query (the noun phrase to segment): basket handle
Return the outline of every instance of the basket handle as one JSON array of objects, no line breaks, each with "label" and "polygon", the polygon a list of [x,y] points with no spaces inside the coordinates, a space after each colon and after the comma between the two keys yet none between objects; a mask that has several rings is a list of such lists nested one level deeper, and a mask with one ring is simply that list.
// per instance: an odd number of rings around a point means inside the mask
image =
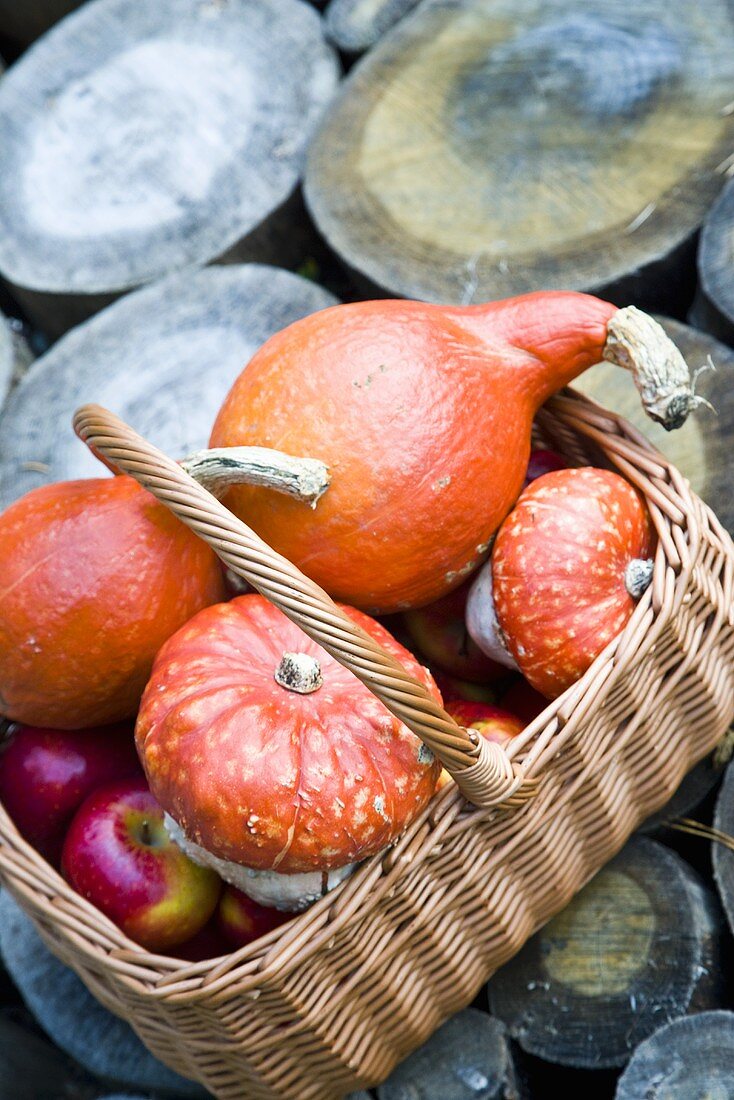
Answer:
[{"label": "basket handle", "polygon": [[97,405],[85,405],[76,412],[73,426],[82,440],[142,485],[208,544],[228,567],[254,587],[367,686],[433,752],[455,780],[463,796],[478,806],[517,805],[529,792],[522,771],[514,766],[503,747],[457,725],[419,681],[336,606],[327,593],[268,545],[175,462],[145,440],[115,415]]}]

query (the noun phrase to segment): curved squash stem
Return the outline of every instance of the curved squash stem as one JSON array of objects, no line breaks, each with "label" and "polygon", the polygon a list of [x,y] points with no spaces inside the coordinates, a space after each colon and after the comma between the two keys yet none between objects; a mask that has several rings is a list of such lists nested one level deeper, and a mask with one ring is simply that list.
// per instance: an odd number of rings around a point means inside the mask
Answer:
[{"label": "curved squash stem", "polygon": [[272,489],[308,503],[314,508],[331,482],[328,467],[317,459],[295,457],[273,449],[254,447],[216,448],[197,452],[182,460],[180,465],[205,488],[219,498],[232,486],[245,484]]},{"label": "curved squash stem", "polygon": [[658,323],[642,311],[630,306],[617,311],[608,323],[607,338],[603,352],[603,358],[631,371],[646,413],[668,430],[680,427],[694,408],[709,404],[705,399],[695,394],[688,366],[679,350]]}]

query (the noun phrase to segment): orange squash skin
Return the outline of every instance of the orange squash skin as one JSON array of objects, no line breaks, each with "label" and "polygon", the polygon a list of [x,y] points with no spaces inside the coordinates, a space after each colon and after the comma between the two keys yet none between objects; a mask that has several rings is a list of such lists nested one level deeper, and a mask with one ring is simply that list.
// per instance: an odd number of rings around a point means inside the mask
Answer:
[{"label": "orange squash skin", "polygon": [[[152,792],[190,840],[222,859],[259,869],[290,873],[339,868],[382,850],[404,830],[432,797],[440,767],[431,753],[359,680],[260,595],[249,594],[202,611],[171,638],[160,651],[141,703],[135,734],[138,750]],[[306,654],[319,660],[324,684],[311,694],[299,694],[280,685],[273,675],[285,652]],[[341,609],[405,666],[441,702],[433,677],[378,623],[351,607]]]},{"label": "orange squash skin", "polygon": [[388,612],[429,603],[459,584],[486,556],[490,538],[519,495],[528,461],[532,417],[545,398],[602,357],[607,325],[617,308],[587,295],[548,292],[475,307],[443,307],[408,301],[378,301],[335,306],[297,322],[268,340],[237,379],[218,416],[211,437],[211,446],[260,445],[321,459],[330,467],[332,483],[315,508],[263,489],[239,485],[228,493],[225,502],[266,540],[337,598],[371,611]]},{"label": "orange squash skin", "polygon": [[496,614],[509,649],[530,686],[550,700],[559,696],[589,668],[595,658],[625,627],[638,604],[625,588],[625,570],[633,559],[650,559],[655,547],[655,534],[645,502],[635,488],[618,474],[602,469],[583,467],[546,473],[528,486],[498,532],[491,560]]},{"label": "orange squash skin", "polygon": [[63,729],[82,728],[120,721],[135,714],[156,653],[163,642],[198,610],[224,597],[222,571],[215,554],[129,477],[118,477],[58,483],[34,490],[9,507],[0,518],[0,714],[26,724]]}]

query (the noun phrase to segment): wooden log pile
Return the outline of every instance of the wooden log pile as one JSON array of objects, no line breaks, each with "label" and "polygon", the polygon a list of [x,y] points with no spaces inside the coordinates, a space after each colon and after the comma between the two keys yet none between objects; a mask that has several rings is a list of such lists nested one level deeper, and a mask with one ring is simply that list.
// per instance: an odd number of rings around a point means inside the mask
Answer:
[{"label": "wooden log pile", "polygon": [[0,271],[29,315],[50,334],[57,335],[127,291],[178,270],[218,260],[299,261],[304,256],[307,228],[296,190],[306,144],[336,86],[338,67],[315,12],[297,0],[237,0],[233,4],[195,3],[190,0],[158,0],[154,5],[130,5],[127,0],[100,0],[66,18],[17,62],[0,87],[0,145],[4,151],[0,184]]},{"label": "wooden log pile", "polygon": [[351,73],[309,152],[305,197],[318,226],[336,252],[372,291],[438,301],[471,302],[507,296],[542,287],[595,289],[614,299],[670,311],[693,292],[693,237],[724,180],[720,169],[730,154],[734,120],[730,114],[732,14],[717,4],[707,5],[707,19],[684,0],[646,4],[643,12],[626,0],[591,7],[571,0],[550,6],[534,0],[428,0],[386,34]]},{"label": "wooden log pile", "polygon": [[663,1024],[686,1014],[719,1007],[724,1003],[721,951],[724,919],[714,893],[678,855],[653,840],[636,838],[489,982],[489,1007],[523,1049],[550,1062],[583,1069],[623,1067],[636,1046]]},{"label": "wooden log pile", "polygon": [[[702,409],[677,433],[667,434],[643,418],[631,378],[602,363],[575,384],[584,394],[624,415],[670,457],[733,533],[732,454],[734,429],[734,172],[734,14],[721,2],[601,0],[321,0],[86,0],[0,1],[0,51],[10,66],[0,82],[0,307],[22,323],[39,358],[35,362],[18,329],[0,317],[0,509],[41,483],[100,474],[100,467],[70,431],[71,412],[90,396],[109,406],[174,455],[203,447],[216,409],[243,364],[274,331],[341,298],[393,296],[466,304],[552,287],[581,289],[654,310],[698,376],[696,387],[716,411]],[[449,1022],[377,1089],[352,1100],[535,1100],[566,1091],[608,1100],[734,1096],[734,989],[725,964],[734,946],[734,769],[722,752],[693,769],[669,804],[493,979],[471,1007]],[[203,1098],[200,1088],[174,1077],[47,952],[15,904],[3,895],[0,911],[0,1097],[97,1099],[105,1089]]]},{"label": "wooden log pile", "polygon": [[0,507],[4,507],[31,489],[48,482],[99,475],[102,468],[70,430],[73,412],[91,391],[142,432],[158,439],[168,452],[182,457],[206,446],[215,414],[243,365],[269,336],[302,316],[333,304],[335,299],[317,285],[291,273],[268,266],[231,264],[176,274],[129,295],[71,331],[34,364],[12,394],[0,419],[0,434],[5,441],[0,456]]}]

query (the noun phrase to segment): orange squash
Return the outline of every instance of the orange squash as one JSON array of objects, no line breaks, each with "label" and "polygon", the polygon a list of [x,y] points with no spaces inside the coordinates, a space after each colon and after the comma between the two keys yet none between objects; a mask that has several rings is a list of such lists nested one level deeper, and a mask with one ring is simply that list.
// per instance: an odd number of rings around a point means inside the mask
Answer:
[{"label": "orange squash", "polygon": [[602,469],[584,467],[549,472],[528,485],[498,532],[492,556],[492,577],[496,617],[507,647],[527,682],[549,700],[555,698],[576,681],[626,625],[652,576],[655,534],[645,502],[637,490],[618,474]]},{"label": "orange squash", "polygon": [[267,541],[340,600],[374,612],[395,611],[431,602],[462,582],[487,556],[489,541],[519,495],[528,463],[532,417],[547,397],[604,357],[632,370],[649,413],[669,427],[678,426],[695,403],[685,362],[657,324],[636,310],[624,310],[585,294],[552,292],[472,307],[444,307],[408,301],[375,301],[336,306],[296,322],[267,341],[237,379],[218,416],[210,439],[213,447],[260,445],[322,460],[329,466],[332,484],[314,508],[253,486],[237,486],[228,493],[226,503]]},{"label": "orange squash", "polygon": [[121,721],[135,714],[158,648],[195,613],[225,596],[222,572],[215,553],[129,476],[58,483],[34,490],[9,507],[0,518],[0,715],[30,725],[63,729],[77,729]]}]

